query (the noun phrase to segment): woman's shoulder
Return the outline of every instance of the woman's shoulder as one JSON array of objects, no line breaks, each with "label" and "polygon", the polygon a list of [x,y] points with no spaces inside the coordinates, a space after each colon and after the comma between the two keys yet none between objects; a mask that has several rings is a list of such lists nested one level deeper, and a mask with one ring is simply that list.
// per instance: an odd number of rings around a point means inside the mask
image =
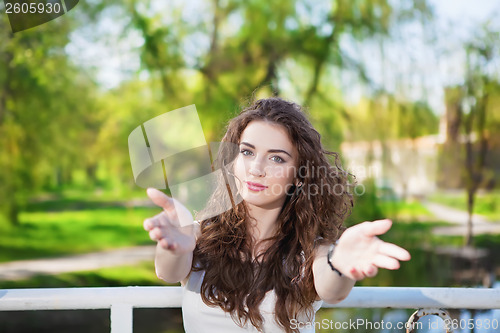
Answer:
[{"label": "woman's shoulder", "polygon": [[195,285],[197,286],[201,286],[201,282],[203,279],[205,272],[204,270],[198,269],[194,269],[192,268],[189,274],[180,282],[182,287],[187,287]]}]

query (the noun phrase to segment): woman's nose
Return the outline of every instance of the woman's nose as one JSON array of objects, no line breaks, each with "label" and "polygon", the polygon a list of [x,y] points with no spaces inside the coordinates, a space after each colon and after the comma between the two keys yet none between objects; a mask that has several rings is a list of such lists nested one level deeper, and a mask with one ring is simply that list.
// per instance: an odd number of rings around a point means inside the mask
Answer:
[{"label": "woman's nose", "polygon": [[250,165],[249,172],[252,176],[259,177],[264,177],[266,174],[264,165],[259,160],[255,159]]}]

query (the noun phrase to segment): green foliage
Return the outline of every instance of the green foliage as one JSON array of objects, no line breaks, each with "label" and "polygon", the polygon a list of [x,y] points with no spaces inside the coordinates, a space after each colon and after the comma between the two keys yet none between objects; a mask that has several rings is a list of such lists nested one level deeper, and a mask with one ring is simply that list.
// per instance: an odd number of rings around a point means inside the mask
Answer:
[{"label": "green foliage", "polygon": [[399,113],[398,117],[399,121],[398,131],[398,137],[402,138],[406,138],[408,137],[414,139],[420,136],[438,133],[439,119],[425,102],[418,101],[410,104],[406,103],[399,106]]},{"label": "green foliage", "polygon": [[94,84],[65,56],[64,48],[68,42],[69,28],[65,20],[59,20],[13,35],[7,27],[7,16],[3,14],[0,18],[0,60],[0,148],[0,167],[3,171],[0,175],[0,192],[3,198],[0,204],[0,214],[14,222],[17,220],[17,212],[25,203],[31,192],[41,186],[58,171],[64,173],[74,168],[89,165],[92,161],[74,147],[89,146],[93,143],[91,131],[95,128],[95,115],[88,111],[96,108],[92,98]]},{"label": "green foliage", "polygon": [[[471,215],[474,208],[474,203],[477,190],[481,187],[485,187],[489,183],[495,183],[493,167],[488,168],[485,163],[488,147],[492,144],[489,137],[491,121],[487,120],[494,110],[490,102],[491,96],[500,95],[500,80],[491,72],[490,68],[500,53],[497,41],[500,33],[487,24],[486,24],[466,46],[467,59],[465,68],[466,76],[462,86],[463,96],[459,110],[462,118],[463,131],[465,139],[465,161],[464,165],[465,177],[465,186],[468,197],[468,209],[469,215],[468,230],[464,240],[467,245],[472,244],[472,220]],[[477,139],[473,140],[471,135],[475,135]]]},{"label": "green foliage", "polygon": [[0,234],[0,261],[27,259],[38,257],[57,256],[82,253],[134,245],[151,244],[149,237],[142,227],[142,220],[159,212],[157,208],[128,207],[122,203],[110,201],[96,201],[88,200],[64,200],[48,201],[28,206],[28,211],[20,214],[20,223],[18,227],[4,228]]},{"label": "green foliage", "polygon": [[415,221],[424,220],[432,217],[432,214],[418,201],[405,201],[400,199],[393,193],[387,193],[386,189],[377,187],[374,179],[369,178],[357,186],[354,197],[354,208],[352,213],[346,221],[346,225],[349,226],[365,221],[372,221],[378,219],[388,218],[394,221]]},{"label": "green foliage", "polygon": [[[494,222],[500,222],[500,193],[497,189],[496,191],[486,192],[480,193],[476,196],[473,214],[478,214],[486,217],[490,219]],[[465,211],[467,210],[467,197],[466,193],[455,193],[437,192],[429,198],[431,201],[439,203],[458,209]]]},{"label": "green foliage", "polygon": [[385,217],[395,220],[410,221],[416,221],[428,219],[432,217],[432,215],[424,205],[418,201],[397,201],[388,200],[379,202],[379,207],[383,212]]},{"label": "green foliage", "polygon": [[373,179],[367,179],[364,183],[357,186],[356,190],[359,195],[354,194],[354,207],[352,213],[346,221],[346,226],[350,226],[364,221],[370,221],[385,218],[384,213],[379,205],[379,201],[377,197],[377,190]]},{"label": "green foliage", "polygon": [[[50,189],[75,184],[74,173],[83,171],[89,188],[104,183],[109,187],[134,187],[126,143],[129,132],[146,120],[163,113],[193,103],[197,105],[208,142],[220,140],[225,124],[252,94],[260,97],[278,94],[309,106],[312,120],[322,133],[327,147],[337,150],[342,140],[347,115],[338,85],[330,79],[344,69],[354,69],[365,79],[362,67],[349,57],[340,43],[344,36],[360,40],[388,34],[398,23],[412,20],[426,10],[425,1],[416,1],[413,9],[396,6],[385,0],[373,2],[342,0],[316,3],[308,0],[254,1],[229,1],[202,2],[195,12],[184,2],[167,2],[165,12],[152,9],[152,3],[145,1],[115,1],[82,3],[65,17],[15,35],[9,33],[6,14],[0,18],[0,165],[3,171],[0,177],[0,213],[2,220],[16,222],[29,197],[41,188]],[[72,33],[87,34],[105,18],[113,20],[124,37],[131,33],[138,34],[143,41],[137,50],[141,61],[141,72],[146,78],[135,76],[112,91],[100,91],[94,80],[95,70],[86,65],[72,62],[66,51]],[[295,83],[299,89],[291,89],[286,81]],[[93,38],[104,40],[109,36],[102,34]]]},{"label": "green foliage", "polygon": [[388,140],[406,138],[414,139],[418,137],[438,133],[439,122],[439,118],[425,102],[419,101],[414,102],[397,100],[393,95],[384,93],[371,99],[362,99],[357,106],[353,108],[351,116],[350,125],[346,135],[351,140],[365,140],[369,141],[378,140]]}]

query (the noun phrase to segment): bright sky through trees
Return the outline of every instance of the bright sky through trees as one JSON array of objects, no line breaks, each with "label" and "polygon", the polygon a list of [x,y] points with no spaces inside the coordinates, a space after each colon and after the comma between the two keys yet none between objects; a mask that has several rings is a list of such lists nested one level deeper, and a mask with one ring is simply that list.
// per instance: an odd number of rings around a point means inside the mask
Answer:
[{"label": "bright sky through trees", "polygon": [[[376,40],[357,43],[347,38],[343,39],[343,47],[361,58],[367,68],[368,74],[374,82],[403,97],[415,100],[427,100],[435,112],[440,113],[444,110],[442,86],[456,83],[463,75],[464,52],[460,44],[471,35],[474,28],[500,12],[500,2],[493,0],[430,0],[435,10],[436,19],[432,27],[425,31],[415,23],[403,26],[395,41],[384,42],[383,61],[380,44]],[[140,34],[130,29],[126,31],[124,36],[123,28],[127,23],[127,19],[120,13],[107,9],[108,13],[102,13],[97,27],[91,27],[78,30],[72,34],[71,42],[66,49],[75,62],[97,72],[97,79],[104,89],[117,87],[120,83],[134,75],[140,68],[138,50],[144,42]],[[332,72],[332,81],[340,85],[347,101],[354,102],[364,94],[371,93],[359,84],[357,77],[346,72],[340,76]],[[191,21],[195,24],[211,21],[210,8],[203,0],[190,0],[183,5],[182,20]],[[187,64],[194,64],[197,54],[209,48],[209,37],[201,32],[189,36],[184,42],[184,52]],[[178,8],[182,2],[174,1],[169,3],[153,1],[151,7],[143,9],[157,17],[157,24],[168,24],[172,22],[172,17],[177,14],[173,8]],[[301,6],[297,7],[298,19],[308,19],[312,22],[319,21],[316,17],[324,14],[330,7],[326,1],[324,6],[317,3],[309,9],[309,18]],[[221,26],[221,34],[226,35],[237,30],[241,23],[241,17],[233,13],[225,26]],[[140,77],[148,77],[148,73],[144,70]],[[288,25],[293,26],[294,22],[289,21]],[[284,82],[285,89],[290,85]]]}]

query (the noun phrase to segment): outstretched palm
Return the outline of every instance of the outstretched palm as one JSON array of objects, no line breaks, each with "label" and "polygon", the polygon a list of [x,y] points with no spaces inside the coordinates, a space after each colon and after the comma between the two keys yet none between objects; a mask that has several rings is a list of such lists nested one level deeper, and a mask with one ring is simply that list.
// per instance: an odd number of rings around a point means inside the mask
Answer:
[{"label": "outstretched palm", "polygon": [[410,259],[410,255],[408,251],[394,244],[382,241],[377,236],[383,234],[389,230],[392,224],[391,220],[379,220],[371,222],[365,222],[346,229],[340,238],[332,258],[332,261],[343,274],[352,279],[357,280],[377,275],[378,268],[384,268],[394,270],[400,267],[399,261],[406,261]]},{"label": "outstretched palm", "polygon": [[164,209],[161,213],[144,221],[144,229],[149,232],[150,238],[155,241],[163,248],[170,251],[174,254],[178,255],[194,251],[196,240],[196,225],[191,214],[187,208],[178,201],[155,189],[150,188],[146,191],[152,202]]}]

